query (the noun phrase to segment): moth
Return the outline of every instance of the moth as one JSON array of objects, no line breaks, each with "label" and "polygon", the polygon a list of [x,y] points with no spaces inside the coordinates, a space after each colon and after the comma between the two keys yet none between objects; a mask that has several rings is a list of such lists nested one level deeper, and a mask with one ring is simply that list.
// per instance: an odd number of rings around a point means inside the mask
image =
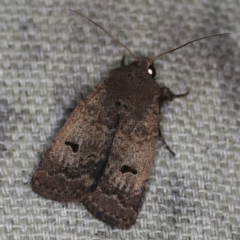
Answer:
[{"label": "moth", "polygon": [[142,205],[152,165],[157,141],[160,139],[165,147],[174,155],[173,151],[169,148],[162,136],[159,125],[160,119],[160,110],[164,102],[185,96],[189,93],[175,94],[165,87],[160,87],[154,80],[156,73],[154,66],[154,60],[166,54],[174,51],[186,45],[199,40],[215,36],[220,36],[225,34],[217,34],[193,40],[181,46],[160,54],[152,58],[147,57],[137,58],[132,52],[97,23],[80,13],[73,11],[101,28],[115,41],[121,45],[131,54],[135,61],[129,65],[123,66],[110,71],[109,77],[104,81],[98,84],[75,109],[45,154],[34,174],[31,181],[33,191],[48,199],[63,202],[80,202],[97,218],[115,227],[128,230],[135,222]]}]

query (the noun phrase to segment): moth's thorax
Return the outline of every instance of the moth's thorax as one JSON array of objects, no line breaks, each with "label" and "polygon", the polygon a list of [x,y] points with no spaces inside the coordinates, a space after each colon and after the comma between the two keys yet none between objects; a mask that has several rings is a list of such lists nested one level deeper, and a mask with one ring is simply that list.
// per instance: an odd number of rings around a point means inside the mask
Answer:
[{"label": "moth's thorax", "polygon": [[150,60],[147,58],[141,58],[132,64],[117,68],[111,71],[109,77],[106,81],[106,97],[107,105],[111,105],[119,102],[127,106],[128,111],[138,112],[139,114],[134,115],[137,116],[145,112],[152,104],[156,104],[158,107],[158,100],[160,90],[157,84],[149,73],[147,63]]}]

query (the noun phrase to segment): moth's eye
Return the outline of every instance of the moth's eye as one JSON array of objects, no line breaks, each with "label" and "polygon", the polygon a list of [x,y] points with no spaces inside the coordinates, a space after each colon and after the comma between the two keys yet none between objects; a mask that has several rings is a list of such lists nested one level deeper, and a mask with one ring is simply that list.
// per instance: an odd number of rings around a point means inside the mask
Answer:
[{"label": "moth's eye", "polygon": [[152,69],[148,69],[148,72],[151,76],[153,72]]},{"label": "moth's eye", "polygon": [[149,75],[153,76],[152,77],[153,79],[156,75],[156,71],[153,65],[153,64],[149,66],[148,71]]}]

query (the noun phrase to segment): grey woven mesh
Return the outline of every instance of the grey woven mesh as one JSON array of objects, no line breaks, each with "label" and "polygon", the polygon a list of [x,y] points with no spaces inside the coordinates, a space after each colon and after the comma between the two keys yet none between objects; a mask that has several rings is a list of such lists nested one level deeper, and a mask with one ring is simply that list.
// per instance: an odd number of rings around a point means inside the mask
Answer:
[{"label": "grey woven mesh", "polygon": [[[174,1],[126,1],[28,0],[2,0],[0,4],[0,172],[0,225],[1,239],[79,239],[150,239],[209,240],[240,239],[240,23],[240,6],[238,1],[200,1],[196,0]],[[198,37],[224,32],[232,32],[230,36],[213,38],[195,43],[155,61],[157,72],[157,82],[170,88],[173,92],[180,93],[190,90],[190,94],[186,97],[165,105],[162,110],[161,123],[162,132],[169,145],[177,154],[175,158],[159,143],[157,147],[151,175],[143,206],[135,225],[128,232],[112,228],[93,217],[83,206],[73,203],[65,204],[44,199],[31,191],[30,179],[44,152],[58,132],[70,113],[69,108],[73,108],[95,85],[106,78],[110,70],[120,65],[123,54],[129,63],[133,60],[126,50],[116,44],[102,31],[86,20],[68,11],[68,8],[80,11],[101,24],[124,43],[138,56],[152,56]]]}]

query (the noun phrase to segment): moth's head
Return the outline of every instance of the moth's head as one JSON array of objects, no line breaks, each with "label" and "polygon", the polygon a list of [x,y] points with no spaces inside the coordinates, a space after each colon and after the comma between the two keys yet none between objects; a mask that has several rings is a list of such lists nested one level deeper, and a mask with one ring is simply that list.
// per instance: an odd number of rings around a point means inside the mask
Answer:
[{"label": "moth's head", "polygon": [[143,58],[139,58],[135,60],[132,64],[133,65],[138,67],[145,71],[153,78],[156,76],[156,70],[154,66],[154,63],[150,58],[146,57],[141,57]]}]

